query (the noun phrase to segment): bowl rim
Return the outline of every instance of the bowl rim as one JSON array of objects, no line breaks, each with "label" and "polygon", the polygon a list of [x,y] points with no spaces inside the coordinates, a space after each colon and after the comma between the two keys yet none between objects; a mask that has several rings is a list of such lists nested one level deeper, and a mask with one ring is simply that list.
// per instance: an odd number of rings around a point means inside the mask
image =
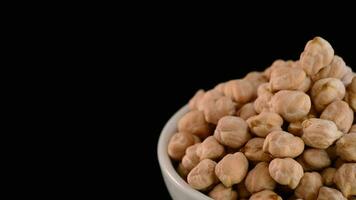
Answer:
[{"label": "bowl rim", "polygon": [[169,157],[167,152],[169,140],[174,133],[177,132],[177,122],[183,115],[189,111],[188,105],[185,105],[176,112],[167,122],[161,132],[158,143],[157,150],[158,159],[161,171],[167,178],[169,178],[174,185],[187,194],[193,197],[198,199],[202,199],[211,200],[211,198],[204,194],[190,187],[180,176],[175,170]]}]

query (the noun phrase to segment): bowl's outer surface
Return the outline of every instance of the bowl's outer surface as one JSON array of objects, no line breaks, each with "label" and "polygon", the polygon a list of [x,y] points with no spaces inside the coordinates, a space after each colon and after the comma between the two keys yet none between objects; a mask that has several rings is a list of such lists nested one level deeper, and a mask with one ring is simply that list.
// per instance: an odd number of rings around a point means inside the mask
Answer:
[{"label": "bowl's outer surface", "polygon": [[175,200],[210,200],[212,199],[198,191],[191,188],[178,174],[174,168],[171,162],[167,152],[168,144],[169,140],[173,134],[177,131],[177,122],[183,115],[189,111],[187,104],[174,114],[169,120],[164,127],[159,138],[157,153],[160,166],[163,177],[166,185],[171,196]]}]

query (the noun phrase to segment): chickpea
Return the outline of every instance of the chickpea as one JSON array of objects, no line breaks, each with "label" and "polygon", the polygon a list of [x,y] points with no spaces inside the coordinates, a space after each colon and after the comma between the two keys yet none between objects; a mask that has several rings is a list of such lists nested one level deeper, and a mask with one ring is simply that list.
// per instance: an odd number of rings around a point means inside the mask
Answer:
[{"label": "chickpea", "polygon": [[193,97],[194,98],[191,98],[188,104],[188,105],[191,110],[198,109],[198,104],[199,106],[200,102],[202,99],[205,93],[205,91],[201,89],[197,91]]},{"label": "chickpea", "polygon": [[254,88],[249,81],[241,79],[237,79],[239,80],[233,80],[226,82],[224,88],[224,92],[225,96],[232,98],[235,102],[240,103],[245,103],[249,101],[253,98],[255,91],[254,93]]},{"label": "chickpea", "polygon": [[304,149],[304,144],[303,140],[287,132],[281,131],[274,131],[267,135],[267,136],[264,142],[263,147],[263,151],[266,152],[270,153],[273,157],[289,157],[293,158],[296,157],[302,153]]},{"label": "chickpea", "polygon": [[183,157],[185,153],[185,150],[190,146],[194,144],[194,139],[192,135],[192,134],[184,132],[178,132],[173,135],[168,144],[168,153],[172,160],[181,160]]},{"label": "chickpea", "polygon": [[259,86],[257,90],[257,94],[258,96],[269,95],[273,95],[272,91],[269,85],[269,83],[264,83],[260,85]]},{"label": "chickpea", "polygon": [[341,100],[344,98],[345,94],[345,87],[342,82],[338,79],[334,78],[325,78],[319,80],[315,82],[311,90],[311,97],[315,107],[317,111],[322,111],[328,105],[332,102],[336,100]]},{"label": "chickpea", "polygon": [[273,96],[272,93],[270,94],[262,95],[258,96],[258,97],[254,102],[254,108],[257,113],[260,113],[264,111],[270,111],[272,110],[270,102]]},{"label": "chickpea", "polygon": [[334,51],[330,44],[327,41],[320,37],[316,37],[312,40],[308,41],[303,52],[300,57],[301,65],[307,74],[307,75],[312,76],[319,72],[321,69],[327,66],[331,63],[334,56]]},{"label": "chickpea", "polygon": [[321,174],[322,176],[324,185],[328,186],[332,186],[334,184],[333,179],[336,172],[336,168],[329,167],[325,169],[324,169]]},{"label": "chickpea", "polygon": [[267,77],[268,81],[269,80],[271,79],[271,75],[273,71],[278,70],[280,70],[282,68],[293,68],[291,67],[295,66],[295,62],[291,60],[284,61],[284,60],[279,59],[275,61],[274,61],[270,67],[269,67],[263,72],[265,77]]},{"label": "chickpea", "polygon": [[224,155],[225,151],[223,146],[220,144],[218,142],[213,136],[209,136],[199,145],[198,146],[196,150],[196,155],[201,159],[199,160],[210,159],[215,160],[220,158]]},{"label": "chickpea", "polygon": [[331,164],[331,161],[326,151],[322,149],[317,149],[311,148],[305,150],[302,155],[303,157],[303,159],[308,166],[315,170],[323,169]]},{"label": "chickpea", "polygon": [[356,132],[352,132],[348,134],[346,134],[339,139],[336,143],[336,149],[337,155],[339,155],[343,160],[351,162],[356,162]]},{"label": "chickpea", "polygon": [[324,110],[321,115],[320,118],[330,120],[334,122],[338,128],[338,129],[344,133],[348,133],[349,129],[351,128],[354,117],[354,113],[353,111],[346,102],[340,100],[336,100],[328,105]]},{"label": "chickpea", "polygon": [[230,187],[234,184],[240,183],[245,177],[247,173],[248,169],[248,161],[242,152],[238,152],[234,154],[228,154],[217,164],[215,169],[215,173],[219,179],[226,187]]},{"label": "chickpea", "polygon": [[270,81],[270,87],[272,91],[287,90],[294,90],[298,88],[304,81],[306,79],[306,75],[302,68],[299,68],[281,67],[276,69],[271,72]]},{"label": "chickpea", "polygon": [[205,138],[210,135],[211,131],[209,125],[209,123],[205,121],[204,114],[202,111],[196,110],[192,110],[187,113],[179,120],[178,125],[178,130],[181,132],[187,132],[196,135],[201,138]]},{"label": "chickpea", "polygon": [[219,121],[214,133],[214,137],[222,144],[232,148],[239,148],[245,144],[251,137],[248,131],[248,126],[247,124],[242,118],[233,116],[226,116],[222,118]]},{"label": "chickpea", "polygon": [[214,172],[215,167],[217,163],[209,159],[205,159],[200,162],[197,166],[192,169],[188,175],[187,180],[188,184],[193,188],[195,189],[204,191],[210,187],[214,184],[218,182],[217,178]]},{"label": "chickpea", "polygon": [[237,186],[237,190],[239,198],[242,199],[244,198],[247,199],[251,196],[251,194],[247,189],[245,185],[245,181],[244,180],[242,181],[235,186]]},{"label": "chickpea", "polygon": [[209,196],[215,200],[237,200],[238,196],[237,192],[231,189],[233,188],[229,187],[226,187],[222,184],[221,183],[216,186],[209,192]]},{"label": "chickpea", "polygon": [[244,105],[237,111],[236,115],[240,117],[245,120],[253,116],[257,115],[257,113],[254,108],[254,103],[248,103]]},{"label": "chickpea", "polygon": [[277,113],[281,115],[286,121],[291,122],[300,120],[307,116],[311,108],[311,101],[308,95],[303,92],[298,91],[282,90],[281,90],[274,95],[271,100],[272,109]]},{"label": "chickpea", "polygon": [[246,143],[246,144],[240,151],[244,153],[247,158],[251,161],[260,162],[268,162],[272,160],[272,156],[270,154],[263,152],[263,144],[265,140],[264,138],[260,138],[256,137],[257,138],[253,138]]},{"label": "chickpea", "polygon": [[272,191],[268,190],[264,190],[262,191],[261,191],[252,195],[249,200],[282,200],[282,199],[279,195]]},{"label": "chickpea", "polygon": [[317,200],[347,200],[342,194],[341,192],[333,188],[331,188],[323,186],[323,187],[320,188],[319,191],[318,195]]},{"label": "chickpea", "polygon": [[254,89],[253,90],[253,97],[254,99],[257,95],[257,88],[262,84],[267,82],[267,79],[262,72],[258,72],[254,71],[249,73],[242,79],[249,81],[252,85]]},{"label": "chickpea", "polygon": [[301,198],[305,200],[313,200],[317,198],[320,187],[324,186],[323,185],[322,178],[320,174],[316,172],[305,172],[299,184],[295,190],[295,196]]},{"label": "chickpea", "polygon": [[283,125],[283,118],[276,113],[270,112],[262,112],[258,115],[254,116],[250,118],[246,121],[251,131],[256,135],[260,137],[265,137],[271,132],[277,130],[282,130],[281,126]]},{"label": "chickpea", "polygon": [[306,93],[311,87],[312,86],[312,82],[311,78],[307,77],[306,77],[302,83],[298,86],[297,85],[296,90],[298,90]]},{"label": "chickpea", "polygon": [[302,166],[297,162],[291,158],[276,158],[270,162],[269,167],[269,172],[272,178],[278,183],[282,185],[288,185],[291,189],[295,189],[299,183],[304,174]]},{"label": "chickpea", "polygon": [[333,142],[340,138],[343,134],[342,132],[338,131],[336,126],[334,122],[327,120],[323,119],[311,118],[311,119],[304,120],[302,124],[303,128],[303,133],[302,138],[305,144],[312,147],[316,148],[325,149],[329,147],[329,146],[333,144]]},{"label": "chickpea", "polygon": [[268,166],[269,164],[266,162],[260,162],[249,172],[246,178],[245,183],[246,187],[249,192],[254,193],[264,190],[274,190],[276,183],[272,178],[269,173]]},{"label": "chickpea", "polygon": [[314,82],[321,79],[326,78],[336,78],[341,80],[345,75],[347,72],[346,64],[342,58],[336,55],[335,55],[331,63],[327,66],[323,68],[318,72],[314,75],[313,74],[312,79]]},{"label": "chickpea", "polygon": [[348,198],[349,197],[352,195],[356,195],[356,163],[345,163],[338,169],[337,170],[334,177],[334,182],[343,194],[344,196]]},{"label": "chickpea", "polygon": [[348,85],[347,90],[347,92],[345,98],[346,102],[348,102],[348,103],[353,110],[354,111],[356,112],[356,77],[353,77],[352,82]]},{"label": "chickpea", "polygon": [[197,143],[187,148],[184,157],[182,159],[182,166],[189,171],[195,167],[195,166],[199,164],[200,160],[199,156],[197,154],[197,149],[200,144],[201,143]]},{"label": "chickpea", "polygon": [[216,90],[211,90],[207,92],[206,92],[203,97],[198,108],[200,110],[204,112],[205,120],[210,123],[217,124],[218,120],[224,116],[231,115],[235,114],[235,108],[236,104],[228,97],[223,96],[221,93]]}]

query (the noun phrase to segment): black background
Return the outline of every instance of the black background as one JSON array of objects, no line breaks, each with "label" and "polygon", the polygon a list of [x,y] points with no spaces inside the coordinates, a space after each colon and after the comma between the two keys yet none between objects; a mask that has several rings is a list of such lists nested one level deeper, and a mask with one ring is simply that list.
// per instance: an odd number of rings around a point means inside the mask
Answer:
[{"label": "black background", "polygon": [[159,21],[152,20],[138,24],[132,36],[135,41],[130,50],[138,53],[131,61],[132,78],[134,83],[125,97],[132,103],[133,110],[130,114],[135,123],[130,125],[131,131],[127,134],[132,134],[136,141],[133,148],[137,159],[135,166],[127,166],[139,172],[133,181],[142,180],[140,187],[152,186],[151,193],[142,195],[164,199],[170,199],[162,178],[158,163],[156,150],[159,134],[167,120],[181,107],[186,104],[195,92],[201,88],[206,90],[211,88],[220,82],[243,77],[246,73],[256,70],[262,71],[277,59],[298,59],[307,41],[318,35],[329,41],[334,48],[336,54],[342,56],[348,66],[356,66],[356,60],[354,53],[356,49],[353,28],[341,25],[336,28],[332,26],[325,26],[315,27],[312,22],[308,27],[304,24],[291,24],[271,21],[267,24],[258,24],[235,21],[227,23],[220,21],[191,21],[187,20]]}]

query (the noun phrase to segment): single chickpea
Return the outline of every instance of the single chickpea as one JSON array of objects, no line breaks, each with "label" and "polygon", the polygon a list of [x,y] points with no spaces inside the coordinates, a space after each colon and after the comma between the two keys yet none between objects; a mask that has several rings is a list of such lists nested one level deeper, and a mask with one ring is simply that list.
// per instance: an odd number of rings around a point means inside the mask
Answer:
[{"label": "single chickpea", "polygon": [[250,118],[246,121],[251,131],[256,135],[260,137],[266,137],[270,132],[278,130],[282,130],[281,126],[283,125],[283,120],[281,116],[276,113],[272,112],[262,112],[258,115],[254,116]]},{"label": "single chickpea", "polygon": [[305,172],[299,184],[295,190],[295,196],[301,198],[305,200],[313,200],[317,198],[320,187],[324,186],[323,185],[322,178],[320,174],[316,172]]},{"label": "single chickpea", "polygon": [[312,78],[306,77],[302,83],[298,86],[297,85],[296,90],[301,91],[306,93],[310,89],[312,85],[312,80],[310,79]]},{"label": "single chickpea", "polygon": [[356,195],[356,163],[345,163],[338,169],[337,170],[334,177],[334,182],[343,194],[344,196],[348,198],[353,195]]},{"label": "single chickpea", "polygon": [[249,200],[282,200],[282,199],[279,195],[272,191],[268,190],[264,190],[259,192],[258,192],[252,195]]},{"label": "single chickpea", "polygon": [[294,61],[290,60],[285,61],[280,59],[279,59],[275,61],[271,64],[271,66],[269,67],[263,72],[265,77],[269,80],[271,79],[271,75],[273,71],[278,70],[282,68],[289,68],[287,69],[294,67],[296,65]]},{"label": "single chickpea", "polygon": [[325,119],[330,120],[334,122],[338,128],[338,129],[344,133],[348,133],[348,132],[352,125],[354,117],[354,113],[353,111],[345,101],[337,100],[329,104],[324,110],[320,116],[321,119]]},{"label": "single chickpea", "polygon": [[240,117],[245,120],[246,120],[251,117],[257,115],[257,113],[254,108],[254,103],[248,103],[244,105],[237,111],[236,115]]},{"label": "single chickpea", "polygon": [[198,108],[200,110],[204,112],[205,120],[210,123],[217,124],[220,118],[226,116],[235,114],[235,108],[236,104],[228,97],[223,96],[223,94],[222,94],[216,90],[211,90],[207,92],[206,92],[203,97]]},{"label": "single chickpea", "polygon": [[299,183],[304,174],[302,166],[296,161],[291,158],[285,158],[279,159],[281,158],[276,158],[270,162],[269,167],[269,172],[272,178],[278,183],[282,185],[288,185],[291,189],[295,189]]},{"label": "single chickpea", "polygon": [[259,86],[257,90],[257,94],[258,96],[269,95],[273,95],[273,94],[268,82],[266,83],[264,83],[260,85]]},{"label": "single chickpea", "polygon": [[203,97],[205,93],[205,91],[201,89],[199,90],[198,90],[195,94],[190,100],[188,104],[188,105],[191,110],[198,109],[198,105],[199,105],[201,100]]},{"label": "single chickpea", "polygon": [[238,152],[234,154],[228,154],[216,165],[215,172],[220,181],[227,187],[231,187],[234,184],[240,183],[245,177],[247,173],[248,169],[248,161],[242,152]]},{"label": "single chickpea", "polygon": [[302,153],[304,149],[304,144],[303,140],[287,132],[281,131],[274,131],[267,135],[267,136],[264,142],[263,147],[263,151],[266,152],[270,153],[273,157],[289,157],[293,158],[296,157]]},{"label": "single chickpea", "polygon": [[318,72],[312,76],[312,79],[314,82],[321,79],[326,78],[336,78],[341,80],[345,75],[347,72],[346,64],[342,58],[336,55],[335,55],[331,63],[327,66],[323,68]]},{"label": "single chickpea", "polygon": [[188,175],[187,180],[188,184],[193,188],[195,189],[204,191],[210,187],[214,184],[218,182],[218,180],[214,172],[215,167],[217,163],[209,159],[205,159],[200,162],[197,166],[192,169]]},{"label": "single chickpea", "polygon": [[172,160],[181,160],[183,157],[185,153],[185,150],[190,146],[194,144],[194,139],[192,135],[192,134],[184,132],[177,132],[179,133],[175,133],[171,138],[168,144],[168,153]]},{"label": "single chickpea", "polygon": [[214,137],[222,144],[229,147],[234,148],[239,148],[245,144],[251,137],[251,136],[248,131],[248,126],[247,124],[242,118],[234,116],[225,116],[220,119],[214,133]]},{"label": "single chickpea", "polygon": [[319,170],[324,168],[330,165],[331,163],[331,161],[326,151],[322,149],[318,149],[310,148],[304,151],[302,155],[303,157],[303,159],[308,166],[315,170]]},{"label": "single chickpea", "polygon": [[178,125],[178,131],[183,132],[187,132],[195,135],[201,138],[205,138],[211,134],[211,127],[210,129],[209,124],[205,119],[204,114],[202,111],[196,110],[192,110],[187,113],[179,120]]},{"label": "single chickpea", "polygon": [[323,68],[327,66],[331,63],[334,56],[334,51],[332,47],[327,41],[320,37],[315,37],[306,44],[305,48],[300,57],[301,65],[307,74],[307,75],[312,76],[316,74],[318,72]]},{"label": "single chickpea", "polygon": [[254,102],[254,108],[257,113],[260,113],[264,111],[271,111],[272,109],[270,102],[273,96],[272,92],[271,94],[267,94],[258,96],[256,100]]},{"label": "single chickpea", "polygon": [[334,184],[333,179],[335,175],[336,171],[336,168],[328,167],[329,168],[325,168],[321,173],[323,180],[324,185],[328,186],[332,186]]},{"label": "single chickpea", "polygon": [[210,159],[215,160],[220,158],[224,155],[225,151],[223,146],[220,144],[218,142],[213,136],[209,136],[200,144],[196,147],[196,155],[201,159],[199,160]]},{"label": "single chickpea", "polygon": [[291,122],[300,120],[307,116],[311,108],[311,101],[308,95],[303,92],[298,91],[282,90],[281,90],[274,95],[271,100],[272,109],[277,113],[281,115],[286,121]]},{"label": "single chickpea", "polygon": [[232,190],[232,188],[230,187],[226,187],[222,184],[221,183],[216,186],[209,192],[209,196],[215,200],[236,200],[238,199],[238,195],[236,191]]},{"label": "single chickpea", "polygon": [[247,158],[251,161],[258,162],[268,162],[272,160],[272,156],[268,153],[265,153],[262,148],[263,148],[263,144],[265,140],[264,138],[260,138],[256,137],[257,138],[253,138],[246,143],[246,144],[240,151],[244,153]]},{"label": "single chickpea", "polygon": [[182,166],[189,171],[193,169],[195,166],[199,164],[200,160],[199,156],[197,154],[197,149],[200,144],[201,143],[197,143],[187,148],[185,154],[182,159]]},{"label": "single chickpea", "polygon": [[356,132],[350,132],[352,133],[346,134],[339,139],[336,143],[336,152],[343,160],[351,162],[356,162]]},{"label": "single chickpea", "polygon": [[347,200],[340,191],[336,190],[336,189],[323,186],[323,187],[320,188],[319,191],[318,195],[317,200]]},{"label": "single chickpea", "polygon": [[298,88],[304,81],[306,79],[306,75],[302,68],[298,68],[282,67],[276,69],[271,72],[270,80],[269,84],[272,91],[287,90],[294,90]]},{"label": "single chickpea", "polygon": [[305,144],[311,147],[322,149],[326,149],[327,148],[343,135],[343,133],[337,130],[337,128],[334,122],[327,120],[323,119],[311,118],[311,119],[304,120],[302,124],[303,128],[303,133],[302,138]]},{"label": "single chickpea", "polygon": [[269,173],[268,166],[269,164],[266,162],[260,162],[248,173],[245,182],[246,187],[249,192],[254,193],[264,190],[274,190],[276,183],[272,178]]},{"label": "single chickpea", "polygon": [[328,105],[332,102],[336,100],[341,100],[344,98],[345,94],[345,87],[342,82],[338,79],[334,78],[325,78],[319,80],[315,82],[311,90],[311,97],[315,107],[317,111],[322,111]]},{"label": "single chickpea", "polygon": [[237,79],[239,80],[233,80],[226,82],[224,88],[224,92],[225,96],[229,97],[236,102],[241,104],[245,103],[249,101],[253,98],[255,91],[254,93],[254,88],[249,81],[241,79]]}]

